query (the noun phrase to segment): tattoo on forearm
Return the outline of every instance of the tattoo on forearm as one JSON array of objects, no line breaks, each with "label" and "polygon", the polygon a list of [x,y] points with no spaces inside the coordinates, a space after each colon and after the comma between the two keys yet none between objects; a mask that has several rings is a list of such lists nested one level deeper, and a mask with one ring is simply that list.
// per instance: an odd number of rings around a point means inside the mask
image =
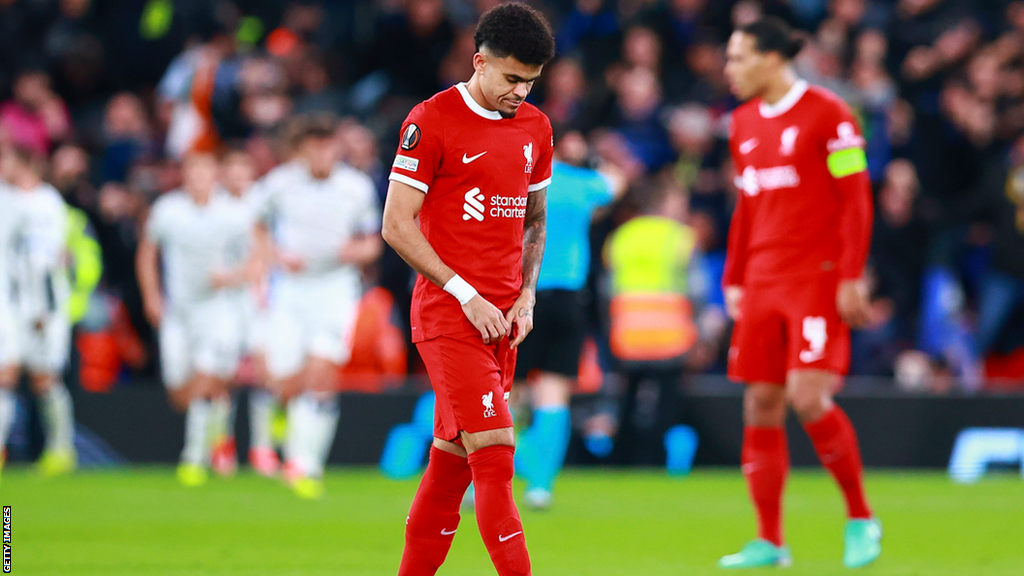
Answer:
[{"label": "tattoo on forearm", "polygon": [[546,188],[529,193],[524,225],[522,271],[523,279],[523,289],[535,290],[544,251],[546,238]]}]

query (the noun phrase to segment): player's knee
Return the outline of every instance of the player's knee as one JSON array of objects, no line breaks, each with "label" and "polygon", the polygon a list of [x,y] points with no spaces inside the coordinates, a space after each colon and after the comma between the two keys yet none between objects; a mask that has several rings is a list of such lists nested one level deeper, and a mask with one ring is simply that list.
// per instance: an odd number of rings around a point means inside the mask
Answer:
[{"label": "player's knee", "polygon": [[515,447],[514,429],[510,427],[473,433],[462,432],[462,440],[468,452],[472,453],[482,449],[494,446],[502,446]]},{"label": "player's knee", "polygon": [[831,405],[831,401],[828,395],[814,389],[799,389],[792,391],[789,395],[789,401],[794,411],[802,422],[808,422],[817,420],[827,412]]},{"label": "player's knee", "polygon": [[187,408],[191,400],[190,391],[186,388],[178,388],[180,389],[168,390],[168,398],[171,405],[174,409],[180,412],[184,412]]},{"label": "player's knee", "polygon": [[784,423],[786,407],[785,397],[780,388],[773,386],[749,387],[744,397],[744,420],[747,425],[761,427],[775,427],[780,426]]},{"label": "player's knee", "polygon": [[47,373],[37,373],[30,376],[30,384],[33,391],[36,395],[42,395],[49,391],[57,379],[53,374]]},{"label": "player's knee", "polygon": [[12,365],[0,368],[0,389],[12,389],[16,387],[19,373],[19,369],[16,365]]}]

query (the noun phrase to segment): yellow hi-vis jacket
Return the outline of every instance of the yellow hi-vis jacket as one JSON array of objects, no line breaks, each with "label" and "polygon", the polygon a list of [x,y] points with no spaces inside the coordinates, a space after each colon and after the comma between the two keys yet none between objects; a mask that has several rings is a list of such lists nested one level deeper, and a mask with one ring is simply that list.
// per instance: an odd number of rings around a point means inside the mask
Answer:
[{"label": "yellow hi-vis jacket", "polygon": [[70,264],[68,268],[71,290],[68,307],[68,313],[72,324],[79,322],[87,313],[90,296],[99,283],[102,273],[102,256],[101,247],[92,232],[86,214],[79,209],[68,207],[68,227],[66,241],[67,252],[70,258]]},{"label": "yellow hi-vis jacket", "polygon": [[662,361],[678,359],[693,346],[697,339],[697,331],[693,322],[691,305],[686,296],[687,271],[697,237],[692,229],[672,219],[656,216],[640,216],[630,220],[614,231],[605,246],[605,259],[610,271],[612,286],[610,345],[615,356],[625,361]]}]

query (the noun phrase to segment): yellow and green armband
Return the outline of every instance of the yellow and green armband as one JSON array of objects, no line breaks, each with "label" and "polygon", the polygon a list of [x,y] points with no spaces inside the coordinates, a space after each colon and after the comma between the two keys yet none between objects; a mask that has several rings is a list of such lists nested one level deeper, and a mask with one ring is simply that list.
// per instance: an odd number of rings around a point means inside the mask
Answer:
[{"label": "yellow and green armband", "polygon": [[867,169],[867,162],[866,155],[863,149],[859,147],[852,147],[836,151],[829,154],[827,158],[827,166],[830,173],[834,178],[840,178],[860,172]]}]

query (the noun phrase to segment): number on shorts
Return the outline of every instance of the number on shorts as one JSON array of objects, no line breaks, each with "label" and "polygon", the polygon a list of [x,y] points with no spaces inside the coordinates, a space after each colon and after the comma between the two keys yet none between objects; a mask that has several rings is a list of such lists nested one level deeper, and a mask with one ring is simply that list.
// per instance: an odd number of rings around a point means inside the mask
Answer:
[{"label": "number on shorts", "polygon": [[808,341],[809,349],[801,350],[799,357],[802,362],[809,363],[819,360],[824,357],[824,350],[827,340],[827,327],[825,317],[809,316],[803,319],[802,330],[803,337]]}]

